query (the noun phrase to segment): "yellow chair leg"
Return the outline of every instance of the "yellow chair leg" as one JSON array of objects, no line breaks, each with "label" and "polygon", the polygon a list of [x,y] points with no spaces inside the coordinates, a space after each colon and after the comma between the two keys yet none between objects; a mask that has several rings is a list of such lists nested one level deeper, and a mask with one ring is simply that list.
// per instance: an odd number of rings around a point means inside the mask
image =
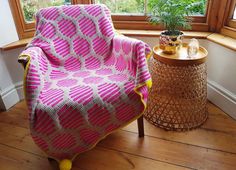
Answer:
[{"label": "yellow chair leg", "polygon": [[72,166],[72,161],[67,159],[63,159],[65,160],[60,161],[59,166],[60,170],[71,170]]}]

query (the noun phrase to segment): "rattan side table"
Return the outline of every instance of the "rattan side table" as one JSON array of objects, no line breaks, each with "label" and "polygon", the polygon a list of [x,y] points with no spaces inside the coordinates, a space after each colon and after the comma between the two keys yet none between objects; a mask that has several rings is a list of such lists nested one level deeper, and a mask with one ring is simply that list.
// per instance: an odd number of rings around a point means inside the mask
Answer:
[{"label": "rattan side table", "polygon": [[179,52],[173,55],[169,55],[162,53],[162,50],[156,45],[153,50],[154,54],[152,58],[149,61],[149,65],[152,77],[153,83],[152,89],[150,90],[149,97],[147,105],[147,109],[144,116],[147,120],[153,124],[166,130],[170,130],[181,131],[189,130],[197,127],[203,124],[206,120],[208,116],[206,104],[207,102],[207,82],[206,63],[207,51],[204,47],[200,47],[197,55],[192,58],[187,58],[187,44],[183,44],[183,47],[179,51]]}]

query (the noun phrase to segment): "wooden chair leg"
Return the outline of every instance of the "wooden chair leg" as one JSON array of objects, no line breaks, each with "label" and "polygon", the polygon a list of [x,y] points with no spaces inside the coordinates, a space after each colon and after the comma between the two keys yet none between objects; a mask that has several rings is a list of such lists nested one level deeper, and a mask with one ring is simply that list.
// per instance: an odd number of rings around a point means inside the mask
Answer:
[{"label": "wooden chair leg", "polygon": [[51,158],[48,158],[48,160],[52,170],[58,170],[58,162],[55,160]]},{"label": "wooden chair leg", "polygon": [[138,130],[139,136],[140,137],[144,137],[144,129],[143,116],[141,116],[141,117],[137,119]]}]

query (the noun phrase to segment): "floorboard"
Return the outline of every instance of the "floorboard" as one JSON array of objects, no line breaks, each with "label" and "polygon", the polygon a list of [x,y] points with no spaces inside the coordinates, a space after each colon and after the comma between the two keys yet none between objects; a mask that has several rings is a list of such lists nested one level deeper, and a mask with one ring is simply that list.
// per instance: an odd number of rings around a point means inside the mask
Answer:
[{"label": "floorboard", "polygon": [[[236,121],[231,118],[218,108],[211,103],[208,103],[209,118],[203,126],[195,130],[187,132],[168,132],[158,128],[145,121],[145,138],[138,138],[137,125],[135,121],[128,126],[110,135],[102,141],[93,149],[78,156],[73,163],[73,170],[147,170],[181,170],[190,169],[213,170],[234,170],[236,166]],[[24,100],[6,112],[0,112],[0,170],[37,170],[41,169],[48,170],[58,170],[57,162],[49,162],[46,155],[34,144],[30,135],[28,121],[28,113]]]}]

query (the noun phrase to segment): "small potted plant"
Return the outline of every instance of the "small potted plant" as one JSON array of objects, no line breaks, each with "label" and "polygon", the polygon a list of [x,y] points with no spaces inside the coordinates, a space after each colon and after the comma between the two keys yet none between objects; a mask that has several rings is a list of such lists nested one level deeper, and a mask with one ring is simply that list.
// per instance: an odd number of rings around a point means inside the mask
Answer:
[{"label": "small potted plant", "polygon": [[183,32],[180,31],[180,29],[191,29],[191,26],[192,18],[188,16],[193,13],[197,6],[201,5],[201,2],[191,3],[188,2],[190,1],[182,0],[151,0],[150,5],[149,3],[151,10],[151,15],[148,21],[154,24],[162,24],[166,30],[163,31],[160,36],[160,40],[159,44],[164,53],[169,54],[174,54],[180,47],[182,43]]}]

